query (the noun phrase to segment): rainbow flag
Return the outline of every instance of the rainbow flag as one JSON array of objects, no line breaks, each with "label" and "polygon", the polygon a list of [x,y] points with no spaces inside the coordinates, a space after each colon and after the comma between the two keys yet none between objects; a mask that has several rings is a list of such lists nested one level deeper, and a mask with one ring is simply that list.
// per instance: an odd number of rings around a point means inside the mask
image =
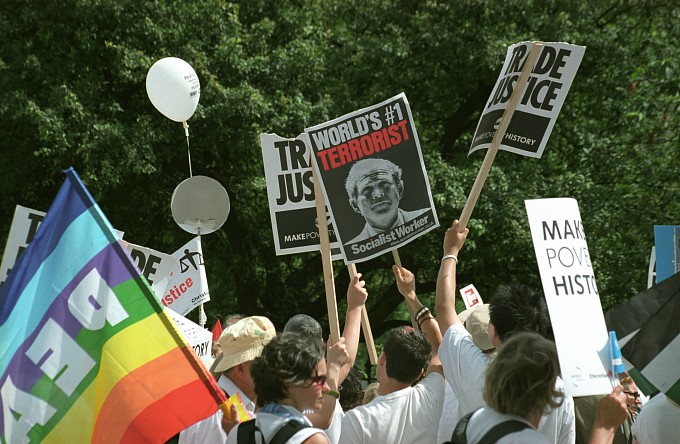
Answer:
[{"label": "rainbow flag", "polygon": [[226,399],[191,347],[184,340],[119,241],[112,227],[73,169],[68,169],[66,180],[32,242],[16,264],[0,291],[0,438],[3,443],[41,442],[60,443],[141,443],[164,442],[186,427],[213,414]]}]

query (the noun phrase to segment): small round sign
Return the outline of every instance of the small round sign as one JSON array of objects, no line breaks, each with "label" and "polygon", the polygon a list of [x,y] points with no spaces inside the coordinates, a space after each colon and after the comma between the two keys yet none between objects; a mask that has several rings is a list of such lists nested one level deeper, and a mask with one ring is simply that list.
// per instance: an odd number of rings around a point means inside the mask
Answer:
[{"label": "small round sign", "polygon": [[219,229],[226,222],[230,209],[230,199],[225,189],[217,180],[204,176],[194,176],[185,180],[176,187],[171,198],[171,209],[174,220],[183,230],[193,234],[203,235],[211,233]]}]

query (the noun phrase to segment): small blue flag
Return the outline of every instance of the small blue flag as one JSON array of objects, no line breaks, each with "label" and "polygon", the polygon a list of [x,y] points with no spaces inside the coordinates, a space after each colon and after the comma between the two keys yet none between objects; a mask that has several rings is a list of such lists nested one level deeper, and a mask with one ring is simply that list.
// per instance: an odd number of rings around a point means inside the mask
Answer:
[{"label": "small blue flag", "polygon": [[615,377],[619,374],[623,373],[626,371],[621,352],[615,331],[609,331],[609,342],[611,359],[612,367],[612,372]]}]

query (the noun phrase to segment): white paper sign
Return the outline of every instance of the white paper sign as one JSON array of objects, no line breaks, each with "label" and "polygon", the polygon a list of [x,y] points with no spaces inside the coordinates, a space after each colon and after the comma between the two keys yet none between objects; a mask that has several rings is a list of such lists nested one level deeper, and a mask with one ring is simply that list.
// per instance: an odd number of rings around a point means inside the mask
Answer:
[{"label": "white paper sign", "polygon": [[[46,214],[45,212],[40,211],[17,205],[8,237],[0,266],[0,286],[3,284],[17,260],[33,239]],[[124,233],[116,229],[119,239],[122,239]]]},{"label": "white paper sign", "polygon": [[610,393],[612,388],[610,380],[611,362],[608,345],[608,335],[577,201],[570,198],[529,200],[525,202],[543,288],[553,328],[566,394],[572,396],[585,396]]},{"label": "white paper sign", "polygon": [[[287,139],[274,134],[260,134],[260,139],[266,179],[269,205],[276,254],[281,255],[320,250],[319,230],[310,156],[306,134],[301,134],[295,139]],[[342,259],[330,215],[325,222],[328,227],[329,242],[333,259]]]},{"label": "white paper sign", "polygon": [[[565,43],[543,42],[537,61],[522,92],[521,98],[514,112],[499,148],[500,149],[535,158],[540,158],[546,146],[547,142],[585,52],[585,47]],[[526,61],[533,44],[528,41],[509,46],[503,67],[480,118],[472,142],[469,153],[489,147]]]},{"label": "white paper sign", "polygon": [[126,248],[130,254],[131,257],[143,275],[147,280],[159,300],[164,296],[164,292],[168,285],[168,282],[172,273],[179,264],[179,260],[173,256],[168,254],[159,252],[149,248],[129,243],[125,243]]},{"label": "white paper sign", "polygon": [[168,279],[168,283],[160,301],[167,307],[182,315],[185,315],[202,303],[209,301],[210,299],[201,246],[201,237],[197,236],[175,252],[173,256],[178,259],[178,263]]},{"label": "white paper sign", "polygon": [[473,284],[471,284],[459,290],[463,300],[467,309],[483,305],[483,301],[481,296]]},{"label": "white paper sign", "polygon": [[206,367],[209,368],[212,364],[213,359],[211,355],[212,343],[212,333],[208,330],[200,327],[199,325],[171,310],[167,310],[168,314],[172,318],[179,330],[183,335],[189,344],[195,351]]},{"label": "white paper sign", "polygon": [[40,224],[44,218],[46,213],[17,205],[15,211],[12,223],[0,267],[0,280],[4,282],[14,264],[23,251],[24,251],[33,239]]}]

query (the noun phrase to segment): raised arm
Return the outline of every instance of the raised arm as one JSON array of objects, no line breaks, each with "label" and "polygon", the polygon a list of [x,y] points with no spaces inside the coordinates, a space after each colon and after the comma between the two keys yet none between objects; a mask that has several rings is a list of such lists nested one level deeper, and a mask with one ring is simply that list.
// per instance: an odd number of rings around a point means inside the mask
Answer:
[{"label": "raised arm", "polygon": [[443,369],[438,356],[438,351],[442,336],[434,316],[429,312],[419,300],[415,291],[415,276],[408,269],[394,265],[393,270],[395,276],[398,289],[411,309],[416,315],[416,320],[420,329],[426,336],[432,348],[432,356],[427,371],[428,375],[432,371],[443,374]]},{"label": "raised arm", "polygon": [[622,385],[614,388],[610,394],[600,400],[596,409],[596,415],[589,441],[589,444],[609,444],[613,442],[616,430],[628,417],[628,412]]},{"label": "raised arm", "polygon": [[461,233],[458,220],[454,220],[452,225],[446,232],[443,245],[443,253],[436,285],[435,312],[440,331],[444,334],[448,328],[455,323],[460,323],[455,307],[456,279],[456,271],[459,253],[469,232],[467,228]]},{"label": "raised arm", "polygon": [[361,280],[361,273],[357,273],[352,279],[349,285],[347,293],[347,310],[343,334],[347,351],[349,355],[348,362],[340,368],[339,385],[343,383],[355,362],[358,346],[360,333],[362,312],[365,308],[365,303],[368,297],[368,293],[365,287],[365,281]]},{"label": "raised arm", "polygon": [[329,339],[327,354],[327,383],[330,388],[330,392],[324,393],[323,402],[322,406],[320,410],[306,415],[315,427],[323,429],[327,429],[331,425],[335,408],[336,402],[339,397],[339,389],[340,385],[339,380],[340,369],[345,365],[348,359],[348,353],[346,349],[346,345],[345,338],[341,337],[335,344],[331,344]]}]

